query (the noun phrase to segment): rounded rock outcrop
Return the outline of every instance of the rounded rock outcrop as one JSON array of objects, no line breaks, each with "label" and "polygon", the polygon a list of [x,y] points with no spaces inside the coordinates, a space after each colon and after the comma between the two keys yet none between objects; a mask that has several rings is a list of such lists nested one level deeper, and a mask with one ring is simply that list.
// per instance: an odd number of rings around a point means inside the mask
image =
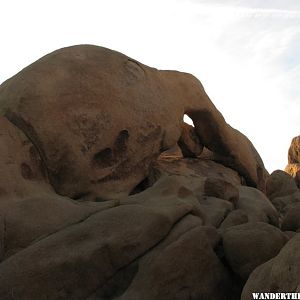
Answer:
[{"label": "rounded rock outcrop", "polygon": [[45,56],[2,84],[0,88],[0,112],[26,135],[34,145],[40,156],[51,184],[60,195],[68,196],[74,199],[110,199],[125,196],[140,182],[147,176],[151,164],[161,152],[174,146],[180,138],[184,114],[190,115],[195,125],[195,132],[202,144],[223,158],[223,163],[238,171],[246,180],[249,185],[264,189],[267,173],[259,156],[250,141],[242,134],[229,126],[210,100],[199,81],[189,74],[172,71],[159,71],[144,65],[120,53],[101,47],[89,45],[79,45],[58,50]]}]

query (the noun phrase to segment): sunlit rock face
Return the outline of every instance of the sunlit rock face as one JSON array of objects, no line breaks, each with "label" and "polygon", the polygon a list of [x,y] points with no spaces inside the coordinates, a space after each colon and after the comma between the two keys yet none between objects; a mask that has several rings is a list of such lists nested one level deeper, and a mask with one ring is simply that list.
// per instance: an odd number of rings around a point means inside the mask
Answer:
[{"label": "sunlit rock face", "polygon": [[300,136],[299,136],[292,138],[291,144],[288,151],[288,164],[285,169],[285,171],[295,178],[296,184],[297,182],[298,187],[300,187]]},{"label": "sunlit rock face", "polygon": [[[122,54],[105,48],[88,45],[81,45],[61,49],[47,55],[23,70],[0,86],[0,300],[22,299],[131,300],[135,299],[158,300],[240,299],[243,288],[244,297],[259,287],[251,274],[257,274],[277,283],[271,272],[265,276],[260,267],[272,260],[275,266],[284,261],[298,241],[285,243],[300,229],[298,219],[300,192],[289,175],[278,172],[269,176],[259,155],[252,144],[242,133],[230,127],[208,97],[199,81],[190,74],[173,71],[158,71]],[[185,113],[192,119],[194,126],[183,123]],[[262,243],[267,239],[268,245]]]}]

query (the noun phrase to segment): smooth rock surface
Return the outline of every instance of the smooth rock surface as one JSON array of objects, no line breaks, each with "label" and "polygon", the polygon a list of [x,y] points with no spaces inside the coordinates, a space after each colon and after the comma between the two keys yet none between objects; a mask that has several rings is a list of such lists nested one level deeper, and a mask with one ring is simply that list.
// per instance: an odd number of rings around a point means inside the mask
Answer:
[{"label": "smooth rock surface", "polygon": [[292,194],[297,191],[298,191],[298,188],[295,181],[293,177],[287,173],[281,170],[275,170],[270,176],[267,181],[266,186],[266,194],[268,198],[272,200],[273,199],[277,197],[281,197],[286,196]]},{"label": "smooth rock surface", "polygon": [[250,223],[234,226],[231,227],[224,231],[223,236],[223,245],[226,259],[233,271],[244,280],[247,280],[249,276],[255,268],[276,256],[287,241],[287,237],[277,228],[269,224],[258,222],[250,222]]},{"label": "smooth rock surface", "polygon": [[[282,236],[287,236],[271,225],[258,223],[253,230],[251,222],[262,222],[280,225],[277,211],[264,194],[268,174],[259,155],[251,143],[242,133],[228,125],[221,114],[210,100],[200,82],[190,74],[173,71],[158,71],[122,54],[105,48],[88,45],[81,45],[61,49],[47,55],[20,72],[0,86],[0,299],[56,300],[189,300],[212,299],[239,300],[243,281],[258,264],[277,254]],[[280,216],[286,218],[283,224],[294,224],[289,214],[289,206],[298,196],[281,181],[280,193],[276,193],[279,184],[270,185],[277,196],[272,201],[288,197]],[[261,249],[257,258],[246,254],[246,246]],[[194,127],[184,123],[183,118],[185,114],[191,117]],[[270,249],[266,250],[262,241],[269,241]]]},{"label": "smooth rock surface", "polygon": [[296,203],[290,204],[285,207],[285,212],[282,220],[281,229],[285,231],[296,231],[300,229],[300,202]]},{"label": "smooth rock surface", "polygon": [[57,50],[43,57],[2,84],[0,88],[0,112],[24,133],[30,140],[39,154],[51,184],[58,194],[74,198],[94,199],[96,197],[103,199],[112,199],[128,195],[149,173],[149,168],[161,152],[174,146],[180,138],[184,114],[190,116],[194,123],[196,133],[203,145],[226,159],[222,162],[238,171],[246,180],[248,184],[264,190],[267,173],[259,156],[250,141],[242,134],[228,125],[221,114],[212,103],[198,80],[189,74],[172,71],[160,71],[146,66],[122,54],[105,48],[88,45],[80,45]]},{"label": "smooth rock surface", "polygon": [[254,292],[282,292],[284,293],[297,291],[300,281],[300,254],[299,250],[300,244],[300,234],[296,234],[293,238],[289,240],[276,257],[261,265],[254,270],[250,276],[243,290],[241,300],[248,300],[253,299],[252,294]]},{"label": "smooth rock surface", "polygon": [[251,187],[243,186],[239,186],[239,194],[240,196],[236,208],[241,210],[247,215],[249,222],[262,222],[269,223],[275,226],[279,226],[279,215],[277,211],[273,205],[267,197],[263,193],[258,190]]}]

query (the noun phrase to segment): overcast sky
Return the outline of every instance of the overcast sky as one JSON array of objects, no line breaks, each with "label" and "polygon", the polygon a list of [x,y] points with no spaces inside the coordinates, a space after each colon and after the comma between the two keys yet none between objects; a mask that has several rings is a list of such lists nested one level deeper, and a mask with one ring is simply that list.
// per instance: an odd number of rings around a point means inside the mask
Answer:
[{"label": "overcast sky", "polygon": [[76,44],[94,44],[104,46],[121,52],[153,67],[161,69],[174,69],[192,73],[200,79],[213,102],[231,125],[246,134],[260,153],[269,171],[285,167],[287,160],[287,152],[292,137],[300,134],[300,0],[140,0],[43,0],[10,0],[0,2],[0,15],[1,40],[0,49],[0,83],[40,57],[58,48]]}]

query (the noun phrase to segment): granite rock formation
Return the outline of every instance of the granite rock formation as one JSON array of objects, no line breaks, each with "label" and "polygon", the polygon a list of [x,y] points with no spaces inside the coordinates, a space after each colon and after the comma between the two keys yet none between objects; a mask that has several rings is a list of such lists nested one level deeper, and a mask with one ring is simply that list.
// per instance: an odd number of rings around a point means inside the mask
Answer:
[{"label": "granite rock formation", "polygon": [[[45,56],[2,84],[0,92],[0,299],[140,300],[241,299],[248,299],[250,293],[264,288],[272,290],[274,285],[282,289],[299,289],[299,267],[288,259],[299,244],[298,231],[300,227],[297,217],[300,210],[300,192],[292,177],[279,171],[269,175],[252,143],[241,133],[226,123],[223,117],[207,96],[200,82],[190,74],[173,71],[158,71],[117,52],[97,46],[81,45],[58,50]],[[289,267],[293,268],[293,275],[288,284],[278,282],[281,276],[285,278]],[[194,127],[183,122],[185,113],[192,118]],[[284,265],[279,276],[272,269]]]},{"label": "granite rock formation", "polygon": [[299,136],[292,138],[291,144],[288,151],[288,165],[286,166],[285,171],[293,177],[294,177],[297,185],[300,189],[300,136]]}]

